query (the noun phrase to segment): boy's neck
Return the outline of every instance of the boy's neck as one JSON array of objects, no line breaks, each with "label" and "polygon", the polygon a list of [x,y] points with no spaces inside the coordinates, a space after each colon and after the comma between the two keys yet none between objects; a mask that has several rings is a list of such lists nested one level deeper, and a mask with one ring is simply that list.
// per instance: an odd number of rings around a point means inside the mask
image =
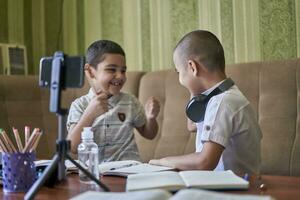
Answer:
[{"label": "boy's neck", "polygon": [[211,74],[203,80],[204,91],[209,89],[210,88],[214,86],[218,83],[222,81],[227,78],[225,74],[220,72],[221,73],[213,73]]}]

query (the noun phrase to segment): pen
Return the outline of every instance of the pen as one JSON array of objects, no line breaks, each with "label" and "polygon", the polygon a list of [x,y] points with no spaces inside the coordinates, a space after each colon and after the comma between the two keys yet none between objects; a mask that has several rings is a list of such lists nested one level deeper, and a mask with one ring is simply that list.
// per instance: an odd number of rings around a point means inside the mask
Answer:
[{"label": "pen", "polygon": [[246,172],[243,178],[244,180],[249,181],[249,174],[247,173]]},{"label": "pen", "polygon": [[123,168],[130,167],[138,164],[134,164],[132,163],[130,164],[129,164],[117,167],[110,168],[110,170],[115,170]]}]

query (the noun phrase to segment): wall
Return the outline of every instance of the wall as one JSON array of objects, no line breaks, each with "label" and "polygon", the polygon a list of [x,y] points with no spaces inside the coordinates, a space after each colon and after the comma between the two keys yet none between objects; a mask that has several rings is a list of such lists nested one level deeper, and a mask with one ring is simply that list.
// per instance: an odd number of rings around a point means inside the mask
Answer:
[{"label": "wall", "polygon": [[284,59],[300,57],[300,34],[300,0],[49,0],[0,0],[0,43],[16,43],[25,44],[27,48],[30,75],[38,73],[38,63],[41,56],[52,55],[54,51],[60,49],[69,54],[83,54],[87,46],[93,41],[99,39],[110,39],[122,44],[127,54],[127,63],[129,70],[158,70],[172,67],[172,50],[180,38],[186,33],[195,29],[207,29],[215,33],[220,39],[224,46],[227,63],[233,63],[266,60]]}]

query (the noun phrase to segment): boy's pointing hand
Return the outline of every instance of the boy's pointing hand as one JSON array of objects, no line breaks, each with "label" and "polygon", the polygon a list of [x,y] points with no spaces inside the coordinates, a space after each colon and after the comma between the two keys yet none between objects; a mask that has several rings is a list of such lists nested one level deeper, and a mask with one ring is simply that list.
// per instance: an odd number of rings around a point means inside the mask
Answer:
[{"label": "boy's pointing hand", "polygon": [[88,106],[85,112],[89,114],[90,116],[94,118],[94,119],[103,114],[107,112],[108,110],[108,99],[111,95],[108,92],[100,91],[96,93],[96,94],[91,101]]}]

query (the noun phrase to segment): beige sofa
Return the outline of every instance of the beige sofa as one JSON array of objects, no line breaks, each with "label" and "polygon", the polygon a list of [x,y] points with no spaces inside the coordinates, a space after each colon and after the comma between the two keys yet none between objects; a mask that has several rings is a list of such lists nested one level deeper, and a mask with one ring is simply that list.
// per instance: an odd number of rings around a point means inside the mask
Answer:
[{"label": "beige sofa", "polygon": [[[300,114],[300,102],[299,98],[300,84],[300,59],[279,61],[236,64],[227,66],[227,75],[231,77],[250,101],[257,114],[257,118],[263,132],[262,151],[262,173],[267,174],[294,175],[300,176]],[[161,111],[158,118],[159,124],[159,135],[153,140],[145,140],[136,133],[136,138],[142,158],[146,161],[152,158],[160,158],[166,156],[189,153],[194,151],[195,133],[190,133],[186,128],[185,105],[189,98],[188,91],[178,84],[178,76],[174,69],[152,72],[128,72],[128,82],[123,90],[135,94],[143,104],[148,96],[156,96],[161,103]],[[38,158],[50,158],[55,150],[55,140],[57,136],[57,119],[54,113],[49,113],[49,90],[38,88],[38,76],[0,76],[0,127],[10,131],[12,126],[22,129],[26,125],[43,128],[45,133],[38,148]],[[69,107],[71,101],[86,92],[88,88],[87,84],[81,89],[69,89],[63,93],[62,103],[63,107]]]}]

